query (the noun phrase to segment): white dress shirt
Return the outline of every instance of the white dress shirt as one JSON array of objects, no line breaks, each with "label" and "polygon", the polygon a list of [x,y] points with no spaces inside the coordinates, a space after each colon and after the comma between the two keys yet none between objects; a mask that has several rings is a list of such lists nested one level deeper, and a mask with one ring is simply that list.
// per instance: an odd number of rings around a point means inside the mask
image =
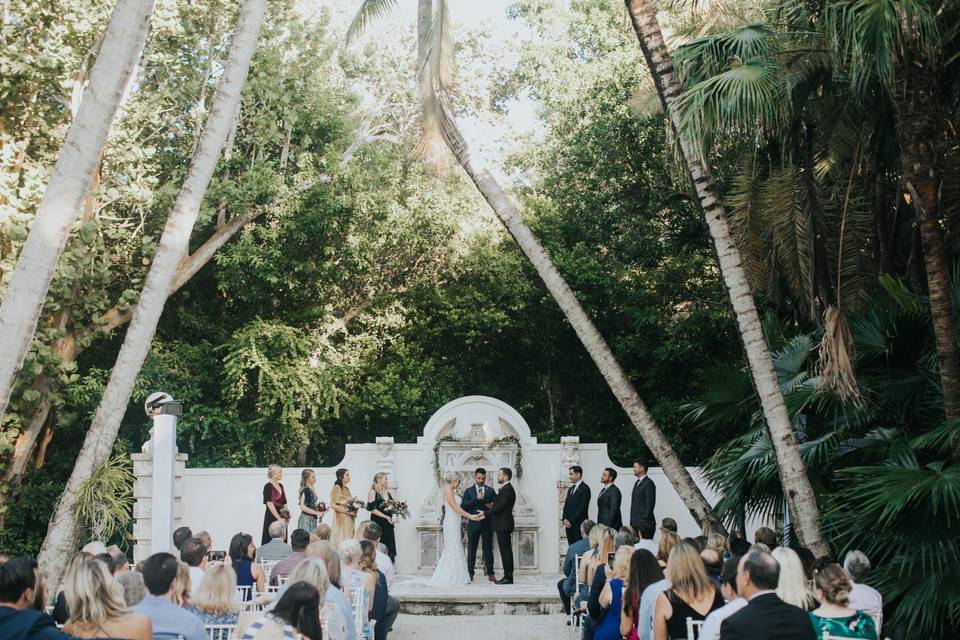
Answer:
[{"label": "white dress shirt", "polygon": [[718,609],[710,612],[706,618],[698,636],[699,640],[719,640],[721,625],[724,620],[749,604],[747,600],[743,598],[737,597]]},{"label": "white dress shirt", "polygon": [[648,551],[656,557],[658,550],[658,545],[652,540],[642,539],[636,543],[634,548],[637,550],[644,549]]},{"label": "white dress shirt", "polygon": [[853,585],[849,595],[849,607],[856,610],[859,610],[868,615],[874,620],[878,636],[879,636],[883,619],[882,602],[882,595],[875,589],[867,585],[858,583],[852,583]]},{"label": "white dress shirt", "polygon": [[376,561],[377,569],[383,573],[386,579],[388,589],[392,587],[395,575],[395,568],[388,555],[377,548],[376,551]]}]

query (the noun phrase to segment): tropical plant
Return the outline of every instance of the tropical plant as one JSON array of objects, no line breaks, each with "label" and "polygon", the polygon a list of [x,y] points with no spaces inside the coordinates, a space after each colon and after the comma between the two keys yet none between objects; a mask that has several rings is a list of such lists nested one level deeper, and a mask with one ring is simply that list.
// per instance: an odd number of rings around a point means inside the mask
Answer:
[{"label": "tropical plant", "polygon": [[125,531],[132,518],[134,477],[130,460],[127,456],[121,454],[113,457],[97,467],[86,481],[81,484],[76,503],[76,514],[86,539],[106,541],[112,538],[115,534]]}]

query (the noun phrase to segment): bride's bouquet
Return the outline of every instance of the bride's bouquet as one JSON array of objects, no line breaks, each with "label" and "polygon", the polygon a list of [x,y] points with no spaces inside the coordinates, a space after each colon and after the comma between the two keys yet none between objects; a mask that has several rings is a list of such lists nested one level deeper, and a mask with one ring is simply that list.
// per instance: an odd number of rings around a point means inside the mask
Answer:
[{"label": "bride's bouquet", "polygon": [[383,506],[385,511],[389,511],[394,516],[400,519],[407,519],[410,515],[409,507],[406,501],[391,499],[392,500],[385,501]]},{"label": "bride's bouquet", "polygon": [[362,499],[358,497],[351,497],[344,505],[347,510],[351,515],[355,515],[362,509],[366,508],[366,502]]}]

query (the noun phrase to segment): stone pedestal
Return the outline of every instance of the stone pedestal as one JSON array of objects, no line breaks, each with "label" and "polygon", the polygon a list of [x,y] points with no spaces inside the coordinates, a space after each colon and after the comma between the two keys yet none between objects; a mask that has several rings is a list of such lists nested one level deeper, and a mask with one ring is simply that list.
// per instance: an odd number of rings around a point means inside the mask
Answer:
[{"label": "stone pedestal", "polygon": [[[131,455],[135,479],[133,495],[135,501],[133,513],[134,519],[133,535],[135,540],[133,555],[135,563],[145,559],[151,554],[152,538],[153,488],[153,456],[149,446],[144,446],[144,452]],[[177,452],[175,460],[174,499],[173,510],[174,528],[182,526],[183,514],[183,475],[188,455]],[[171,547],[172,541],[168,541]]]}]

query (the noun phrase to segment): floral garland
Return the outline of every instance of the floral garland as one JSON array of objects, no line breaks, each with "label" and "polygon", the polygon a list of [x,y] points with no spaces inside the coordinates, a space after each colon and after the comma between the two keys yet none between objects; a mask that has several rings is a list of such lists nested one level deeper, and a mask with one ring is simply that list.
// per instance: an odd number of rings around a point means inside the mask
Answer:
[{"label": "floral garland", "polygon": [[[487,446],[487,450],[492,450],[500,445],[509,444],[514,444],[517,448],[516,463],[516,475],[517,479],[521,479],[523,475],[523,468],[522,466],[523,454],[522,446],[519,439],[514,436],[505,436],[494,440]],[[448,442],[457,442],[460,440],[451,434],[438,439],[433,448],[433,469],[435,480],[439,486],[442,482],[442,473],[439,455],[442,444]]]},{"label": "floral garland", "polygon": [[455,442],[459,439],[452,435],[448,435],[438,439],[433,448],[433,469],[436,482],[439,486],[442,482],[442,476],[439,456],[441,445],[446,442]]}]

